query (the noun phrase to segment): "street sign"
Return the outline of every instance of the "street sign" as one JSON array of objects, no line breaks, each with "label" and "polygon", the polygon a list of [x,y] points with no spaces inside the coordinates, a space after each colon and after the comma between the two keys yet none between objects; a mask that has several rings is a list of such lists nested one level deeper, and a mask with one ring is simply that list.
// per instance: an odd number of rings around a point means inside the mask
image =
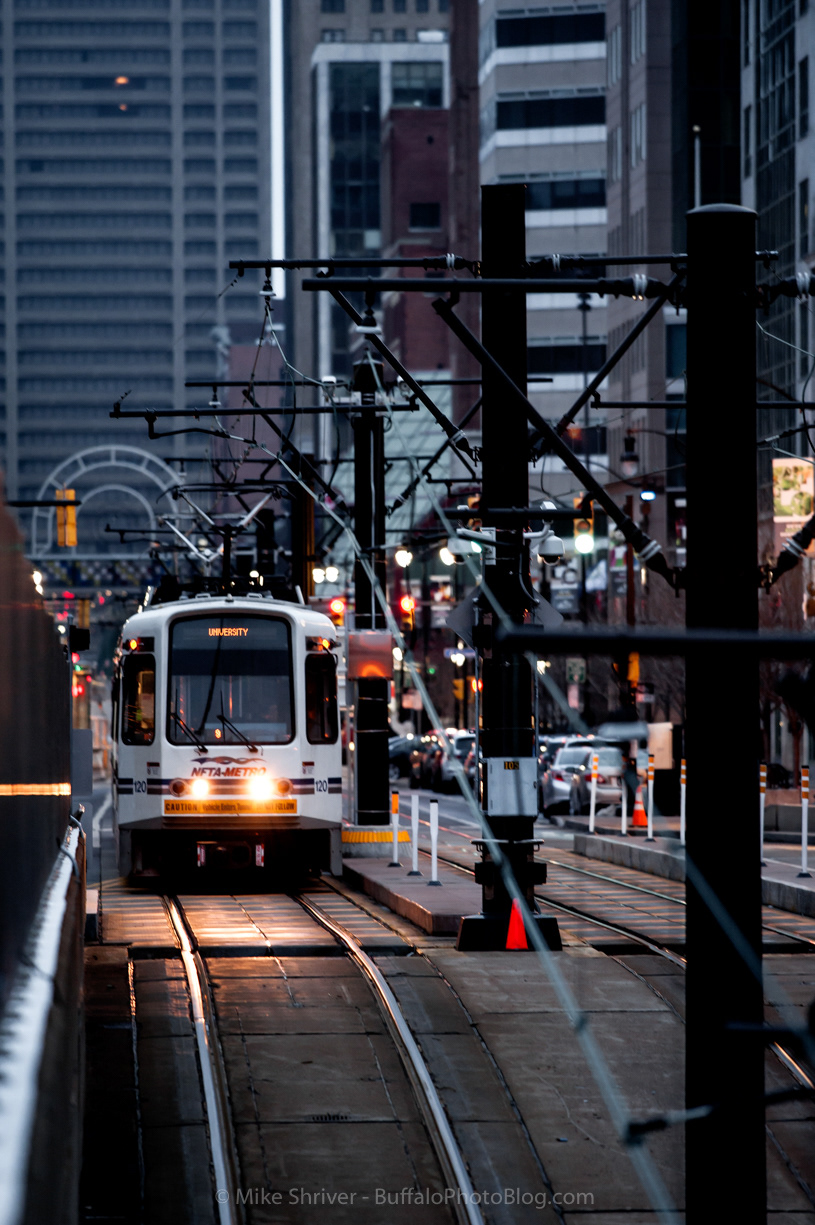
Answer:
[{"label": "street sign", "polygon": [[460,648],[444,648],[444,657],[448,659],[458,655],[461,655],[468,659],[471,658],[475,658],[476,654],[474,649],[466,647]]},{"label": "street sign", "polygon": [[566,663],[566,679],[568,684],[584,684],[586,679],[586,664],[584,659],[576,658],[567,658]]}]

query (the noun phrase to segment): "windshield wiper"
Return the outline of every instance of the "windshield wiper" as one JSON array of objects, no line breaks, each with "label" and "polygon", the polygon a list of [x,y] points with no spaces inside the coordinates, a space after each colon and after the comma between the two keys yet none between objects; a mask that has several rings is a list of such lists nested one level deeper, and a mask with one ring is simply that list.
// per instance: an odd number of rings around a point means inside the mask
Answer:
[{"label": "windshield wiper", "polygon": [[220,722],[227,727],[249,748],[250,752],[258,752],[257,746],[249,740],[241,730],[224,715],[223,710],[223,695],[221,692],[221,713],[217,716]]},{"label": "windshield wiper", "polygon": [[171,710],[171,716],[182,730],[196,746],[201,752],[208,753],[208,747],[200,741],[188,726],[180,715]]}]

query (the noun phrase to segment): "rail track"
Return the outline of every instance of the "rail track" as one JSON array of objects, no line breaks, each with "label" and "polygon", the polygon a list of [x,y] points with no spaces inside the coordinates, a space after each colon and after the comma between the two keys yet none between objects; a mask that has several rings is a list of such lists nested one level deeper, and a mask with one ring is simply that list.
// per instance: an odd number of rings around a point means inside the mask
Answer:
[{"label": "rail track", "polygon": [[[319,957],[327,956],[326,939],[333,947],[332,966],[336,975],[338,962],[351,962],[372,994],[386,1032],[398,1057],[423,1126],[412,1133],[409,1160],[415,1172],[437,1171],[435,1186],[442,1187],[442,1196],[423,1218],[429,1221],[454,1221],[458,1225],[484,1225],[479,1191],[474,1188],[469,1169],[474,1153],[461,1149],[431,1073],[400,1002],[379,965],[363,946],[360,930],[375,925],[381,934],[381,952],[393,954],[397,940],[406,954],[413,951],[404,939],[360,907],[358,921],[344,922],[337,911],[352,906],[346,894],[326,889],[287,899],[302,912],[303,921],[322,933]],[[234,1040],[222,1030],[231,1008],[220,1003],[218,967],[237,965],[230,952],[247,952],[245,945],[222,943],[207,950],[203,899],[164,897],[163,902],[177,937],[190,1000],[200,1068],[215,1195],[215,1219],[219,1225],[239,1225],[255,1219],[256,1201],[247,1193],[246,1148],[238,1142],[242,1124],[234,1119],[234,1101],[239,1092],[224,1044]],[[252,959],[255,987],[264,985],[264,967],[272,974],[273,958],[286,961],[279,947],[269,949],[258,946]],[[528,1143],[528,1168],[541,1190],[546,1186],[545,1175],[519,1115],[519,1133]],[[270,929],[252,906],[263,908],[261,899],[235,899],[261,932],[269,935]],[[353,1124],[353,1120],[340,1113],[317,1116],[317,1121]],[[464,1010],[461,1002],[447,983],[450,1009]],[[331,1204],[319,1206],[320,1219],[331,1221]],[[277,1144],[297,1145],[298,1137],[278,1135]],[[308,1024],[304,1025],[304,1054],[308,1054]],[[326,1040],[325,1032],[312,1038],[315,1047]],[[351,980],[332,978],[329,966],[327,984]],[[490,1211],[487,1220],[507,1220]],[[271,993],[277,984],[265,979]],[[318,1062],[315,1053],[303,1063]],[[227,941],[230,937],[225,923],[222,928]],[[223,897],[211,900],[223,906]]]}]

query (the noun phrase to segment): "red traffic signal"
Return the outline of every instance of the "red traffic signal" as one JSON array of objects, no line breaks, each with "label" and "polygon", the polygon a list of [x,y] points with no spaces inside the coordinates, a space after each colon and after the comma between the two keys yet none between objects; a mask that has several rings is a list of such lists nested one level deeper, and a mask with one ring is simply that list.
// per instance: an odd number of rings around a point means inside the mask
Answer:
[{"label": "red traffic signal", "polygon": [[344,599],[340,597],[335,597],[329,602],[328,611],[332,621],[337,626],[342,626],[344,622],[346,603]]},{"label": "red traffic signal", "polygon": [[400,608],[404,614],[413,614],[415,610],[415,600],[409,595],[403,595],[400,601]]}]

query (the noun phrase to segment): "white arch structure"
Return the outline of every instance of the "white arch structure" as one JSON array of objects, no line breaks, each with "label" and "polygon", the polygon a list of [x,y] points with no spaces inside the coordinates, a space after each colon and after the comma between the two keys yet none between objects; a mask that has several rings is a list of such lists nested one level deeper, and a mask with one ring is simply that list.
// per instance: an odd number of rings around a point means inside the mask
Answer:
[{"label": "white arch structure", "polygon": [[[38,494],[38,500],[51,500],[59,489],[76,487],[79,481],[95,471],[118,469],[136,473],[157,487],[159,498],[184,482],[184,477],[163,461],[138,447],[110,445],[90,448],[77,452],[60,463],[43,482]],[[54,545],[55,507],[35,507],[32,514],[30,554],[36,559],[50,554]],[[132,486],[122,483],[104,483],[90,489],[82,500],[87,501],[95,495],[113,490],[121,490],[141,502],[149,515],[151,529],[156,526],[155,516],[147,498]]]}]

